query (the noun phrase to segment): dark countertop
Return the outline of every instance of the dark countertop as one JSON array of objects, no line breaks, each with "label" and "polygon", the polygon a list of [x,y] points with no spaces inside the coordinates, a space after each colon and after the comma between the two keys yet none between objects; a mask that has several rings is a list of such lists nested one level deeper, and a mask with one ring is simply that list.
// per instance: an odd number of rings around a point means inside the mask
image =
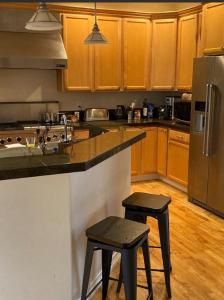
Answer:
[{"label": "dark countertop", "polygon": [[152,119],[148,119],[144,120],[144,119],[138,121],[121,119],[121,120],[101,121],[95,121],[79,123],[80,124],[86,124],[95,126],[103,128],[109,128],[114,127],[114,128],[118,127],[127,126],[137,127],[152,126],[158,126],[175,129],[186,132],[190,132],[190,126],[185,124],[174,122],[176,121],[168,120]]},{"label": "dark countertop", "polygon": [[74,172],[84,171],[98,164],[135,143],[144,138],[146,135],[144,131],[128,131],[123,130],[116,132],[107,132],[87,140],[74,144],[62,144],[58,154],[48,154],[37,156],[28,156],[20,157],[0,158],[0,180],[12,179],[56,174]]}]

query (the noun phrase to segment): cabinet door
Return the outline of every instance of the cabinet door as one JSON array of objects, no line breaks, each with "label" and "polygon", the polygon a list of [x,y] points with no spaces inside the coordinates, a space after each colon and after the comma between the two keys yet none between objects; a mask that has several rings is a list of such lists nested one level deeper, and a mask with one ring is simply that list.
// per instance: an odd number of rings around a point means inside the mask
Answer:
[{"label": "cabinet door", "polygon": [[99,27],[104,36],[108,39],[108,44],[102,45],[95,45],[95,53],[94,57],[95,61],[95,90],[119,90],[121,87],[121,18],[98,16],[97,20]]},{"label": "cabinet door", "polygon": [[129,19],[124,19],[123,24],[124,46],[124,90],[147,90],[149,86],[149,60],[150,38],[150,21],[146,19],[137,19],[127,18]]},{"label": "cabinet door", "polygon": [[146,132],[146,138],[142,140],[141,159],[141,174],[143,175],[153,173],[157,171],[157,129],[156,127],[152,127],[150,128],[144,129]]},{"label": "cabinet door", "polygon": [[187,144],[181,143],[171,140],[169,140],[168,145],[168,155],[167,172],[167,176],[171,179],[183,185],[187,186],[188,182],[188,169],[189,149],[189,145]]},{"label": "cabinet door", "polygon": [[152,59],[151,82],[151,88],[158,90],[170,90],[174,89],[175,83],[176,54],[177,29],[177,19],[157,19],[153,20],[152,39]]},{"label": "cabinet door", "polygon": [[64,43],[68,58],[68,68],[64,72],[64,86],[66,90],[75,91],[80,90],[84,90],[88,91],[92,90],[93,86],[93,66],[92,51],[92,47],[84,44],[85,39],[92,30],[92,17],[87,15],[63,14],[63,37]]},{"label": "cabinet door", "polygon": [[203,6],[203,20],[202,29],[203,37],[202,35],[203,41],[203,53],[206,54],[217,54],[224,53],[224,4],[222,3],[209,3]]},{"label": "cabinet door", "polygon": [[165,176],[167,175],[167,153],[168,145],[167,147],[168,139],[168,130],[165,128],[158,128],[158,136],[157,155],[157,172],[162,175]]},{"label": "cabinet door", "polygon": [[178,33],[177,68],[177,72],[176,81],[177,89],[184,90],[191,90],[192,85],[193,65],[193,58],[197,56],[197,30],[198,24],[197,14],[192,15],[179,18],[178,29]]},{"label": "cabinet door", "polygon": [[142,143],[141,141],[137,143],[136,143],[131,146],[131,176],[136,176],[140,175],[140,167],[141,151],[141,147]]}]

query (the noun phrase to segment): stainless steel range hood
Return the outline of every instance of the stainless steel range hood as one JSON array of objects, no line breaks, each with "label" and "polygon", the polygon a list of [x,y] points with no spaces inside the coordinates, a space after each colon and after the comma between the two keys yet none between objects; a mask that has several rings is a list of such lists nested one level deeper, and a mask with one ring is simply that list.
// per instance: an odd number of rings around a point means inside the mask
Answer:
[{"label": "stainless steel range hood", "polygon": [[49,33],[40,33],[14,32],[0,31],[0,68],[27,69],[63,69],[67,67],[67,57],[66,53],[61,36],[59,32]]}]

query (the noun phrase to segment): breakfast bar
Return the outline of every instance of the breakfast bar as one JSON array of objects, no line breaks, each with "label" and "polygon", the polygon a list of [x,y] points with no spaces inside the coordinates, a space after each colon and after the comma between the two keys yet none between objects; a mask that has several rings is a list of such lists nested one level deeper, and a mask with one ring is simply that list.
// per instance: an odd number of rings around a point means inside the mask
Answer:
[{"label": "breakfast bar", "polygon": [[[0,260],[1,267],[0,276],[0,299],[9,300],[13,299],[22,300],[26,299],[33,300],[45,299],[52,300],[71,299],[75,300],[80,298],[86,244],[85,229],[91,225],[110,215],[123,216],[121,201],[130,194],[130,161],[131,155],[130,146],[145,137],[145,131],[120,131],[118,132],[108,132],[76,144],[62,144],[58,153],[35,156],[6,158],[0,158],[0,189],[1,193],[0,232],[1,239]],[[91,287],[100,279],[101,262],[97,256],[94,262],[90,284]]]}]

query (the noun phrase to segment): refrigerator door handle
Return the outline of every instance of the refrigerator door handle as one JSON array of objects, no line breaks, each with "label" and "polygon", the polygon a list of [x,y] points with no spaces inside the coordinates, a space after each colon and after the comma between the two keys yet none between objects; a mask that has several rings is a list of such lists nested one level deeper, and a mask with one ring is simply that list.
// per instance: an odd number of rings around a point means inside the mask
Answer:
[{"label": "refrigerator door handle", "polygon": [[209,156],[210,152],[210,133],[211,121],[212,115],[211,117],[212,112],[211,114],[212,105],[211,100],[212,102],[212,96],[213,84],[209,84],[208,89],[208,110],[207,125],[207,129],[206,133],[207,131],[206,144],[206,148],[205,155],[208,156]]},{"label": "refrigerator door handle", "polygon": [[206,87],[205,104],[205,115],[204,126],[203,143],[203,155],[207,156],[206,152],[207,146],[207,137],[208,125],[207,127],[208,123],[208,105],[209,99],[208,101],[209,97],[209,85],[207,82]]}]

